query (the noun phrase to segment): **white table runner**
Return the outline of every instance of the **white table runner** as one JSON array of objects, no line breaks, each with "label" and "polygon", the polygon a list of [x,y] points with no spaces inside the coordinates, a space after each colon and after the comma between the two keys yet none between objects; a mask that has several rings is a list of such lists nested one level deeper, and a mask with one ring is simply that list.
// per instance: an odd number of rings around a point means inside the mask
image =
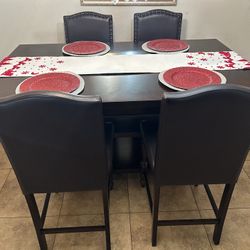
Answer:
[{"label": "white table runner", "polygon": [[43,73],[67,71],[85,75],[90,74],[103,74],[126,73],[157,73],[174,67],[187,66],[194,66],[204,68],[211,70],[223,70],[246,69],[250,69],[250,63],[233,51],[224,51],[220,52],[203,52],[172,54],[151,54],[129,55],[110,55],[87,57],[24,57],[7,57],[0,62],[0,77],[10,77],[31,76]]}]

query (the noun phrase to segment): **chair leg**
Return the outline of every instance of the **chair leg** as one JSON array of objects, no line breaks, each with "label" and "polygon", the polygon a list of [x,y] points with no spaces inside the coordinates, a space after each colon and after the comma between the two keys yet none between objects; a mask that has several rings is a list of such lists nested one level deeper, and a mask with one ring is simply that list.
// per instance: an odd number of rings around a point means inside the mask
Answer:
[{"label": "chair leg", "polygon": [[149,183],[147,175],[148,167],[148,163],[146,153],[146,151],[143,143],[142,145],[142,158],[141,167],[140,178],[140,182],[142,187],[146,187],[146,190],[149,204],[151,213],[152,213],[152,207],[153,207],[152,203],[152,199],[150,191]]},{"label": "chair leg", "polygon": [[147,170],[147,158],[145,150],[144,144],[141,145],[142,155],[142,160],[140,164],[141,165],[140,174],[140,181],[141,187],[143,187],[144,188],[146,184],[145,175],[145,174]]},{"label": "chair leg", "polygon": [[105,228],[106,244],[106,248],[107,250],[111,250],[110,232],[109,213],[109,200],[108,189],[104,189],[106,190],[103,190],[103,197],[104,213]]},{"label": "chair leg", "polygon": [[214,244],[218,245],[219,244],[223,228],[224,223],[228,208],[232,195],[235,185],[236,184],[226,184],[224,190],[220,204],[218,215],[219,222],[215,225],[215,227],[213,237]]},{"label": "chair leg", "polygon": [[109,190],[113,190],[114,184],[113,177],[112,173],[109,178]]},{"label": "chair leg", "polygon": [[139,181],[142,188],[146,187],[145,186],[145,180],[142,170],[139,174]]},{"label": "chair leg", "polygon": [[45,234],[41,232],[42,223],[38,208],[36,203],[35,198],[33,194],[27,194],[29,195],[25,195],[26,200],[30,211],[35,228],[37,236],[39,243],[40,249],[42,250],[46,250],[48,249],[46,241]]},{"label": "chair leg", "polygon": [[157,234],[158,218],[159,203],[160,195],[160,187],[156,186],[154,186],[154,198],[153,209],[153,213],[152,230],[152,246],[156,246],[157,244]]},{"label": "chair leg", "polygon": [[144,172],[144,176],[146,189],[148,200],[150,208],[150,212],[152,213],[153,209],[153,204],[151,195],[149,183],[148,179],[147,174],[148,173]]}]

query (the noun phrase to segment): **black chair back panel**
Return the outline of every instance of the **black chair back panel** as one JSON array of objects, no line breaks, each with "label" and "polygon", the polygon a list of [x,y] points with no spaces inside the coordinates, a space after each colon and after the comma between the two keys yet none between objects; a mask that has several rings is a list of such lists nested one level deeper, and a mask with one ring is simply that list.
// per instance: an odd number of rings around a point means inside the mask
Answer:
[{"label": "black chair back panel", "polygon": [[152,10],[147,12],[139,13],[134,14],[134,42],[136,43],[141,42],[145,42],[150,40],[163,38],[174,39],[180,39],[182,19],[182,13],[176,13],[164,10]]},{"label": "black chair back panel", "polygon": [[96,97],[90,97],[74,96],[56,93],[34,93],[19,95],[0,102],[0,115],[1,119],[0,128],[0,135],[5,149],[24,193],[36,193],[68,191],[77,191],[87,189],[100,189],[104,186],[108,173],[105,146],[102,105],[101,100]]},{"label": "black chair back panel", "polygon": [[156,174],[158,181],[161,185],[168,184],[196,184],[229,183],[237,180],[249,148],[250,136],[250,90],[248,89],[226,84],[226,86],[211,86],[191,91],[187,91],[180,93],[166,93],[161,104],[161,112],[158,139],[158,147],[156,159]]},{"label": "black chair back panel", "polygon": [[67,43],[71,42],[84,40],[101,41],[109,44],[113,44],[113,23],[111,15],[105,15],[93,12],[83,12],[72,15],[68,16],[64,16],[64,24],[66,41]]}]

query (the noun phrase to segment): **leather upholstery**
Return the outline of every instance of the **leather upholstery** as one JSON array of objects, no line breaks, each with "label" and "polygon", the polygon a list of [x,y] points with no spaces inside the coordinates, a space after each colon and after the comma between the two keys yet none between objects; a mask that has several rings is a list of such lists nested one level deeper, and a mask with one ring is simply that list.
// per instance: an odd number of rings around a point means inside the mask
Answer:
[{"label": "leather upholstery", "polygon": [[165,93],[162,99],[159,126],[153,125],[149,122],[143,122],[141,125],[145,144],[148,152],[156,152],[153,157],[149,154],[148,158],[152,168],[154,168],[157,185],[215,184],[224,183],[233,183],[237,180],[248,152],[250,144],[250,89],[245,87],[238,86],[230,84],[205,87],[188,91],[173,93]]},{"label": "leather upholstery", "polygon": [[145,42],[150,40],[163,38],[176,39],[180,39],[181,32],[182,18],[182,13],[177,13],[165,10],[159,9],[152,10],[140,13],[134,13],[134,42],[136,43]]},{"label": "leather upholstery", "polygon": [[109,44],[113,44],[113,21],[111,15],[104,15],[99,13],[91,12],[82,12],[76,14],[65,16],[63,17],[64,21],[64,25],[65,33],[66,43],[77,41],[86,40],[101,41]]},{"label": "leather upholstery", "polygon": [[101,189],[107,186],[108,182],[108,166],[107,159],[112,159],[112,156],[107,156],[106,152],[112,153],[111,149],[106,149],[106,145],[112,146],[112,126],[107,125],[108,131],[105,138],[102,104],[100,97],[75,96],[67,94],[52,92],[34,92],[14,96],[0,100],[0,115],[1,119],[0,128],[0,134],[1,140],[17,177],[24,194],[35,193],[67,192],[85,190],[92,190]]}]

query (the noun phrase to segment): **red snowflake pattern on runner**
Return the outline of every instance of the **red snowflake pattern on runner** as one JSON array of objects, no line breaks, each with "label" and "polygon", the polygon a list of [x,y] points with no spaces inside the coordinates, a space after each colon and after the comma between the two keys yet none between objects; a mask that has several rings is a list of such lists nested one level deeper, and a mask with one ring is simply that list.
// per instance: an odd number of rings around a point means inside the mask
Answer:
[{"label": "red snowflake pattern on runner", "polygon": [[6,57],[1,61],[0,62],[0,68],[1,66],[10,65],[11,64],[10,60],[11,62],[11,58],[10,57]]},{"label": "red snowflake pattern on runner", "polygon": [[10,69],[8,70],[1,74],[1,75],[6,76],[13,76],[13,72],[14,74],[13,70]]},{"label": "red snowflake pattern on runner", "polygon": [[231,64],[225,64],[226,67],[230,68],[234,68],[234,64],[233,63]]},{"label": "red snowflake pattern on runner", "polygon": [[53,67],[48,69],[51,71],[56,71],[58,69]]}]

